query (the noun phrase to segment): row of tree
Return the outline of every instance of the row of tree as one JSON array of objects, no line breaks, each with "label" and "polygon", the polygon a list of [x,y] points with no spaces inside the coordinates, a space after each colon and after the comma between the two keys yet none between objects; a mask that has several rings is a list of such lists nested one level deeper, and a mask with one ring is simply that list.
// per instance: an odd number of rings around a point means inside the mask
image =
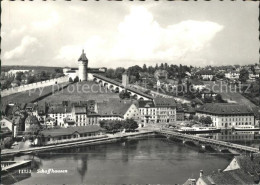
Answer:
[{"label": "row of tree", "polygon": [[100,121],[100,127],[105,129],[109,132],[117,132],[121,131],[125,129],[127,131],[133,131],[138,128],[138,126],[137,122],[132,119],[127,119],[125,120],[104,120]]},{"label": "row of tree", "polygon": [[58,68],[53,71],[41,71],[37,73],[27,72],[19,72],[17,73],[13,76],[6,76],[3,72],[1,75],[1,80],[5,81],[0,85],[2,85],[2,89],[4,89],[12,87],[11,84],[12,82],[16,81],[18,86],[22,84],[29,84],[52,79],[57,78],[64,76],[62,69]]},{"label": "row of tree", "polygon": [[161,63],[161,65],[156,64],[156,66],[149,66],[147,67],[145,63],[143,66],[144,67],[137,66],[139,65],[132,66],[127,69],[121,67],[114,69],[111,68],[106,71],[105,76],[108,78],[115,79],[119,81],[122,79],[122,74],[127,70],[128,74],[130,77],[130,83],[133,83],[142,79],[140,77],[140,73],[147,73],[152,75],[154,74],[156,70],[166,70],[169,78],[183,78],[185,77],[187,72],[191,73],[192,66],[180,65],[179,66],[175,65],[169,65],[166,63]]}]

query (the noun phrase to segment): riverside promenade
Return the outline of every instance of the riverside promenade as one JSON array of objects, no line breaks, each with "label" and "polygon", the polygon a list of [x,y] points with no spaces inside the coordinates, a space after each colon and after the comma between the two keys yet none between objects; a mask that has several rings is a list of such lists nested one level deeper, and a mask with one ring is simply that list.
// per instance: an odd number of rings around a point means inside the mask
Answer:
[{"label": "riverside promenade", "polygon": [[121,133],[111,134],[107,134],[107,136],[96,138],[91,138],[87,140],[79,140],[66,143],[62,143],[58,144],[43,146],[36,147],[32,147],[25,149],[6,149],[1,151],[1,157],[18,154],[28,154],[41,151],[55,150],[56,149],[73,147],[78,146],[93,145],[98,144],[109,143],[119,141],[123,139],[127,139],[143,137],[154,135],[154,130],[149,130],[143,129],[138,132],[128,133]]},{"label": "riverside promenade", "polygon": [[44,146],[36,147],[32,147],[25,149],[15,149],[17,150],[12,149],[2,150],[1,155],[2,157],[11,155],[20,154],[28,154],[41,151],[55,150],[56,149],[73,147],[89,145],[102,144],[115,142],[126,139],[139,138],[143,137],[152,136],[156,134],[161,135],[163,135],[167,137],[172,137],[185,141],[193,141],[198,142],[202,145],[211,145],[228,149],[231,149],[244,152],[260,153],[259,149],[247,146],[221,141],[216,140],[188,134],[183,134],[169,129],[165,129],[153,127],[151,128],[145,128],[139,129],[139,131],[138,132],[128,133],[124,133],[108,134],[105,136],[97,138],[91,138],[87,140],[79,140],[70,142]]}]

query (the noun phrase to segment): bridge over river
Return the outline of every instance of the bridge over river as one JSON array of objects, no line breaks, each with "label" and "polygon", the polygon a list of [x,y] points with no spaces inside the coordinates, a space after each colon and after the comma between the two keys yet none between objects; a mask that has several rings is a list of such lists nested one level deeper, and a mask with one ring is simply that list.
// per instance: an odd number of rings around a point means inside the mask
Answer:
[{"label": "bridge over river", "polygon": [[217,140],[208,138],[206,138],[194,135],[184,134],[167,129],[162,129],[159,131],[155,131],[157,132],[168,137],[172,137],[181,140],[185,141],[183,142],[189,141],[193,142],[198,143],[203,147],[207,146],[207,145],[212,147],[215,148],[222,150],[226,149],[233,153],[237,152],[239,153],[243,152],[260,153],[260,150],[257,148],[231,143]]}]

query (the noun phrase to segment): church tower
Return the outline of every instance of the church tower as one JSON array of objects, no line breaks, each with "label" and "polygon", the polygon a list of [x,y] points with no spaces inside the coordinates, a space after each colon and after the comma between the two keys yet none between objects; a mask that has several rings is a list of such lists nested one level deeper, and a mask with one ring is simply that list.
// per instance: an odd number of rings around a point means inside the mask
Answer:
[{"label": "church tower", "polygon": [[84,54],[84,50],[82,50],[82,53],[79,59],[78,60],[78,66],[79,68],[78,73],[79,77],[79,81],[87,81],[88,74],[87,72],[88,64],[88,60],[85,53]]}]

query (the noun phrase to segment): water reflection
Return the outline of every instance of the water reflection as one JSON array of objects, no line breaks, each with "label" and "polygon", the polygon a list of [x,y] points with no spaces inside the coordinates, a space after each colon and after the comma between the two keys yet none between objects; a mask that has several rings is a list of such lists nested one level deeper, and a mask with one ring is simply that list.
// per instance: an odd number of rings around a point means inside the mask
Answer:
[{"label": "water reflection", "polygon": [[[34,160],[32,169],[50,169],[48,168],[64,169],[68,169],[69,173],[65,174],[39,174],[33,170],[30,177],[23,179],[18,183],[23,184],[106,184],[145,184],[149,183],[154,184],[168,184],[183,183],[189,177],[198,177],[199,170],[212,171],[219,168],[225,168],[229,162],[230,158],[215,156],[205,153],[198,153],[195,147],[188,147],[180,143],[163,138],[151,138],[140,140],[132,140],[108,144],[65,149],[48,152],[40,152],[34,155],[16,157],[12,160],[21,160],[26,159]],[[11,176],[6,178],[10,180]]]},{"label": "water reflection", "polygon": [[221,130],[221,132],[219,133],[215,133],[205,134],[201,135],[201,136],[223,141],[235,143],[256,147],[259,147],[260,145],[260,132],[258,131],[243,131],[225,130]]}]

